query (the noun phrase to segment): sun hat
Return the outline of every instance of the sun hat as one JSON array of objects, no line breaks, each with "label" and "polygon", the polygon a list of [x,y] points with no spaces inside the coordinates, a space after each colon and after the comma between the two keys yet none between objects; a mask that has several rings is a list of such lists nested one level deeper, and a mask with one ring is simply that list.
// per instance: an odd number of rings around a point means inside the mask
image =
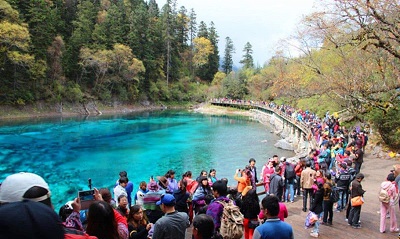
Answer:
[{"label": "sun hat", "polygon": [[160,200],[158,201],[157,201],[156,205],[160,205],[163,204],[169,206],[174,206],[176,202],[175,197],[171,194],[165,194],[163,195],[162,195]]},{"label": "sun hat", "polygon": [[160,186],[164,186],[162,187],[167,188],[169,183],[167,178],[164,176],[157,176],[157,180],[159,181]]},{"label": "sun hat", "polygon": [[[21,201],[26,199],[37,202],[43,201],[51,196],[50,190],[48,185],[43,178],[36,174],[32,173],[21,172],[15,174],[9,175],[2,183],[0,187],[0,202],[5,203]],[[49,192],[42,196],[35,198],[24,198],[24,194],[30,189],[35,186],[40,187],[45,189]]]}]

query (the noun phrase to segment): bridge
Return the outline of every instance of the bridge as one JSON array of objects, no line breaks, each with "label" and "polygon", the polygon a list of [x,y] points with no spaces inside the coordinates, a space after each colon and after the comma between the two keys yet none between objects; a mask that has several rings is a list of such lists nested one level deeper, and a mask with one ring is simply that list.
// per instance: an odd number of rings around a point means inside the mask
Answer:
[{"label": "bridge", "polygon": [[275,108],[268,107],[270,106],[264,102],[260,102],[246,101],[241,100],[237,101],[233,100],[212,100],[210,103],[213,105],[218,106],[235,108],[245,110],[252,110],[255,114],[254,118],[262,122],[268,122],[275,127],[275,132],[282,136],[287,142],[291,143],[294,148],[295,154],[306,156],[311,148],[317,148],[317,143],[314,137],[312,137],[312,133],[310,127],[305,123],[296,119],[289,115]]}]

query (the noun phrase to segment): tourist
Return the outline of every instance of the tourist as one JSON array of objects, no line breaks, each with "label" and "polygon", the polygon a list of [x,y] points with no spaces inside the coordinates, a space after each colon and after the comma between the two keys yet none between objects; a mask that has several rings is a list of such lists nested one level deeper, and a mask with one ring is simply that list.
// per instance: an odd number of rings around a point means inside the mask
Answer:
[{"label": "tourist", "polygon": [[[239,182],[237,188],[238,194],[241,194],[243,191],[247,186],[251,186],[251,173],[249,170],[243,169],[245,170],[237,169],[234,175],[234,179]],[[240,173],[240,177],[239,175]]]},{"label": "tourist", "polygon": [[145,216],[143,209],[140,205],[135,205],[130,208],[130,210],[127,221],[128,222],[129,238],[130,239],[147,239],[149,230],[152,228],[153,224],[148,222]]},{"label": "tourist", "polygon": [[192,234],[194,239],[212,239],[214,234],[214,223],[212,217],[208,215],[204,214],[199,214],[194,218],[193,223],[193,229]]},{"label": "tourist", "polygon": [[213,185],[212,191],[215,198],[208,207],[206,213],[208,215],[212,217],[214,223],[215,231],[218,235],[221,224],[221,218],[224,206],[219,202],[222,201],[228,203],[230,199],[226,198],[227,192],[227,184],[221,180],[217,180]]},{"label": "tourist", "polygon": [[169,190],[168,187],[169,183],[168,179],[164,176],[157,176],[158,183],[159,189],[159,193],[163,194],[166,193],[171,193],[172,195],[172,192],[167,191]]},{"label": "tourist", "polygon": [[356,172],[356,174],[360,173],[361,168],[363,161],[364,153],[361,148],[363,147],[356,144],[355,146],[354,155],[355,156],[353,160],[354,164],[355,164],[354,168]]},{"label": "tourist", "polygon": [[252,174],[251,181],[252,186],[255,190],[256,188],[256,184],[258,183],[257,172],[255,164],[256,164],[256,160],[254,158],[250,158],[248,168]]},{"label": "tourist", "polygon": [[184,179],[179,181],[179,187],[178,189],[174,191],[173,196],[174,196],[176,200],[175,209],[180,212],[184,212],[188,214],[189,213],[188,208],[188,200],[190,196],[190,195],[186,190],[186,179],[185,181]]},{"label": "tourist", "polygon": [[[89,235],[95,236],[99,239],[120,239],[120,235],[118,225],[114,215],[114,212],[111,206],[107,203],[103,201],[96,201],[90,205],[89,210],[86,231]],[[128,238],[128,231],[124,227],[125,233],[123,238]]]},{"label": "tourist", "polygon": [[295,167],[296,178],[296,182],[295,187],[294,197],[300,196],[301,194],[300,185],[301,179],[300,181],[301,176],[301,172],[302,172],[305,166],[305,160],[304,158],[300,158],[297,163]]},{"label": "tourist", "polygon": [[[128,209],[132,204],[132,199],[131,195],[133,191],[134,187],[133,183],[132,182],[128,180],[128,181],[125,187],[124,188],[126,192],[128,201]],[[123,177],[129,178],[126,171],[121,171],[119,174],[120,178]],[[116,187],[119,185],[119,180],[117,180],[115,188]]]},{"label": "tourist", "polygon": [[[360,173],[358,173],[355,178],[352,182],[350,187],[351,193],[351,198],[354,198],[358,196],[362,196],[366,192],[362,188],[361,182],[364,178],[364,174]],[[361,228],[359,221],[361,210],[361,205],[357,206],[352,205],[348,219],[348,224],[354,228],[356,229]]]},{"label": "tourist", "polygon": [[124,176],[123,176],[118,180],[119,184],[114,188],[113,193],[114,191],[114,198],[115,202],[118,202],[118,197],[122,195],[128,196],[127,191],[126,193],[125,187],[127,186],[128,182],[128,178]]},{"label": "tourist", "polygon": [[172,193],[179,188],[179,186],[177,180],[175,178],[175,171],[171,169],[165,175],[165,177],[168,181],[167,185],[168,185],[166,190],[167,192],[172,194]]},{"label": "tourist", "polygon": [[284,181],[280,175],[280,170],[281,170],[279,166],[276,166],[273,174],[271,174],[270,179],[270,194],[274,194],[277,198],[278,196],[279,201],[283,201],[282,200],[284,185]]},{"label": "tourist", "polygon": [[285,185],[285,190],[284,199],[283,201],[289,202],[289,200],[292,204],[294,201],[294,186],[296,179],[296,174],[294,164],[293,166],[290,162],[286,161],[285,163],[283,177]]},{"label": "tourist", "polygon": [[[286,206],[283,202],[279,202],[279,210],[278,217],[281,221],[285,221],[285,217],[286,219],[288,216],[288,211]],[[264,211],[262,210],[261,210],[258,216],[260,220],[264,221],[265,219]],[[273,194],[268,194],[271,196],[276,196]]]},{"label": "tourist", "polygon": [[[238,180],[237,188],[237,192],[235,196],[234,195],[235,202],[237,206],[241,207],[241,203],[242,193],[244,189],[248,186],[251,186],[251,173],[250,171],[246,169],[242,170],[241,169],[237,169],[234,175],[234,178],[237,182]],[[241,175],[239,178],[239,174]]]},{"label": "tourist", "polygon": [[210,169],[208,176],[208,181],[210,185],[211,187],[213,183],[218,180],[216,177],[216,170],[214,169]]},{"label": "tourist", "polygon": [[207,177],[208,175],[207,176],[207,171],[205,170],[201,170],[200,174],[196,179],[197,182],[200,183],[200,179],[203,177]]},{"label": "tourist", "polygon": [[332,225],[333,219],[333,206],[334,202],[331,200],[331,196],[332,188],[335,184],[331,178],[331,174],[328,174],[327,173],[325,182],[326,181],[323,185],[323,224]]},{"label": "tourist", "polygon": [[100,190],[99,188],[99,193],[102,197],[103,200],[108,203],[114,208],[118,207],[117,206],[117,204],[112,197],[110,190],[107,188],[101,188]]},{"label": "tourist", "polygon": [[270,239],[292,239],[294,238],[292,226],[289,224],[280,220],[277,216],[279,212],[279,199],[275,196],[267,195],[262,201],[262,209],[267,219],[264,223],[256,228],[253,235],[253,239],[269,238]]},{"label": "tourist", "polygon": [[265,193],[268,194],[270,193],[270,178],[271,174],[273,174],[275,169],[274,168],[274,161],[271,159],[270,158],[267,164],[263,166],[262,171],[261,178],[262,178],[264,183]]},{"label": "tourist", "polygon": [[143,200],[143,206],[142,206],[145,210],[147,218],[151,223],[155,223],[158,219],[162,217],[163,213],[160,208],[156,205],[156,203],[161,197],[165,192],[165,190],[160,190],[161,187],[159,185],[154,179],[152,175],[148,184],[147,186],[148,190],[148,192],[144,195]]},{"label": "tourist", "polygon": [[169,194],[166,194],[160,197],[162,198],[157,202],[157,204],[165,214],[163,217],[158,220],[154,225],[154,231],[152,239],[185,239],[186,230],[190,225],[189,218],[186,213],[176,211],[175,208],[176,201],[173,195]]},{"label": "tourist", "polygon": [[319,237],[319,221],[322,215],[323,211],[323,203],[324,191],[323,184],[319,183],[317,183],[317,186],[318,188],[314,196],[311,207],[310,206],[310,211],[316,214],[318,218],[318,219],[314,224],[314,226],[312,231],[310,234],[311,237]]},{"label": "tourist", "polygon": [[206,195],[211,194],[212,194],[212,191],[210,185],[208,184],[208,180],[206,176],[202,176],[201,178],[200,176],[200,181],[193,195],[192,201],[195,212],[196,213],[198,213],[199,209],[204,206],[205,206],[205,199]]},{"label": "tourist", "polygon": [[312,203],[313,187],[316,171],[312,169],[311,168],[311,162],[307,160],[306,164],[306,168],[302,171],[301,176],[301,181],[300,185],[301,189],[303,192],[303,209],[302,209],[305,213],[307,210],[307,200],[308,198],[310,207]]},{"label": "tourist", "polygon": [[244,231],[244,239],[249,239],[253,238],[253,234],[255,227],[259,225],[258,216],[259,212],[260,214],[260,209],[258,196],[256,190],[257,189],[252,189],[252,186],[247,186],[245,190],[242,193],[242,206],[240,209],[244,217],[244,223],[243,221]]},{"label": "tourist", "polygon": [[127,218],[129,213],[129,209],[127,208],[128,204],[127,196],[123,195],[120,195],[118,198],[118,205],[116,209],[123,217]]},{"label": "tourist", "polygon": [[143,182],[140,182],[139,188],[137,193],[135,195],[135,204],[138,205],[143,205],[143,199],[145,195],[148,191],[147,187],[147,183],[145,181],[141,181]]},{"label": "tourist", "polygon": [[389,214],[390,220],[390,232],[399,232],[399,229],[397,225],[397,221],[395,211],[395,206],[397,206],[399,198],[398,199],[399,195],[398,190],[394,181],[395,179],[394,175],[395,174],[391,173],[387,176],[387,180],[381,183],[381,190],[386,190],[388,197],[389,195],[388,202],[380,202],[380,231],[381,233],[385,233],[386,229],[386,220],[387,214]]},{"label": "tourist", "polygon": [[192,172],[190,171],[188,171],[184,173],[182,177],[187,183],[187,185],[186,190],[192,195],[196,189],[198,184],[198,182],[197,181],[192,179]]},{"label": "tourist", "polygon": [[[198,183],[197,181],[192,179],[192,172],[190,171],[188,171],[184,173],[182,177],[183,179],[181,180],[185,180],[187,184],[186,189],[190,196],[192,196],[194,193],[198,185]],[[192,224],[193,218],[193,204],[191,200],[188,200],[188,203],[189,219]]]},{"label": "tourist", "polygon": [[341,163],[343,164],[338,165],[339,167],[336,171],[335,181],[339,190],[339,200],[337,204],[337,211],[341,212],[346,206],[347,200],[348,202],[347,195],[348,197],[349,186],[351,182],[351,175],[347,170],[347,164],[345,163]]}]

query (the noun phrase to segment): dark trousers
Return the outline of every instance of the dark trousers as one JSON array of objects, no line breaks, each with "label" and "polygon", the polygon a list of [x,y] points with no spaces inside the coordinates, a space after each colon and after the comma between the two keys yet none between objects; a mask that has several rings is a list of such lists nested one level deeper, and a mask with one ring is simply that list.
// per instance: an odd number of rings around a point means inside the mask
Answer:
[{"label": "dark trousers", "polygon": [[307,200],[309,196],[309,204],[310,208],[312,204],[313,189],[304,189],[303,194],[303,211],[306,211],[307,209]]},{"label": "dark trousers", "polygon": [[348,193],[348,203],[347,201],[348,205],[348,206],[346,210],[346,219],[350,218],[349,217],[350,212],[351,208],[350,201],[350,196]]},{"label": "dark trousers", "polygon": [[337,209],[341,211],[345,209],[348,199],[348,189],[339,189],[339,200],[337,204]]},{"label": "dark trousers", "polygon": [[353,226],[355,226],[359,225],[359,221],[361,209],[361,205],[359,206],[352,206],[350,212],[348,220],[348,223]]},{"label": "dark trousers", "polygon": [[355,161],[355,166],[354,167],[356,174],[360,173],[360,171],[362,163],[356,162]]},{"label": "dark trousers", "polygon": [[323,221],[324,223],[328,222],[332,223],[333,219],[333,202],[332,202],[329,200],[324,200],[323,203]]},{"label": "dark trousers", "polygon": [[300,196],[300,176],[297,176],[296,174],[296,183],[294,189],[295,190],[294,195]]}]

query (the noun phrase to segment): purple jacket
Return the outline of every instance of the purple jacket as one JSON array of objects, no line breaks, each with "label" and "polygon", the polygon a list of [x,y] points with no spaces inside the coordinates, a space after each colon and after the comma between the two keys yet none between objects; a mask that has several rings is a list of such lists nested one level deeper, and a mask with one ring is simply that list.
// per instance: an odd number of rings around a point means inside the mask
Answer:
[{"label": "purple jacket", "polygon": [[221,218],[223,211],[223,205],[215,201],[224,201],[228,204],[229,200],[226,196],[222,196],[213,200],[210,204],[207,209],[206,214],[211,216],[213,219],[214,225],[216,230],[219,230],[221,222]]}]

